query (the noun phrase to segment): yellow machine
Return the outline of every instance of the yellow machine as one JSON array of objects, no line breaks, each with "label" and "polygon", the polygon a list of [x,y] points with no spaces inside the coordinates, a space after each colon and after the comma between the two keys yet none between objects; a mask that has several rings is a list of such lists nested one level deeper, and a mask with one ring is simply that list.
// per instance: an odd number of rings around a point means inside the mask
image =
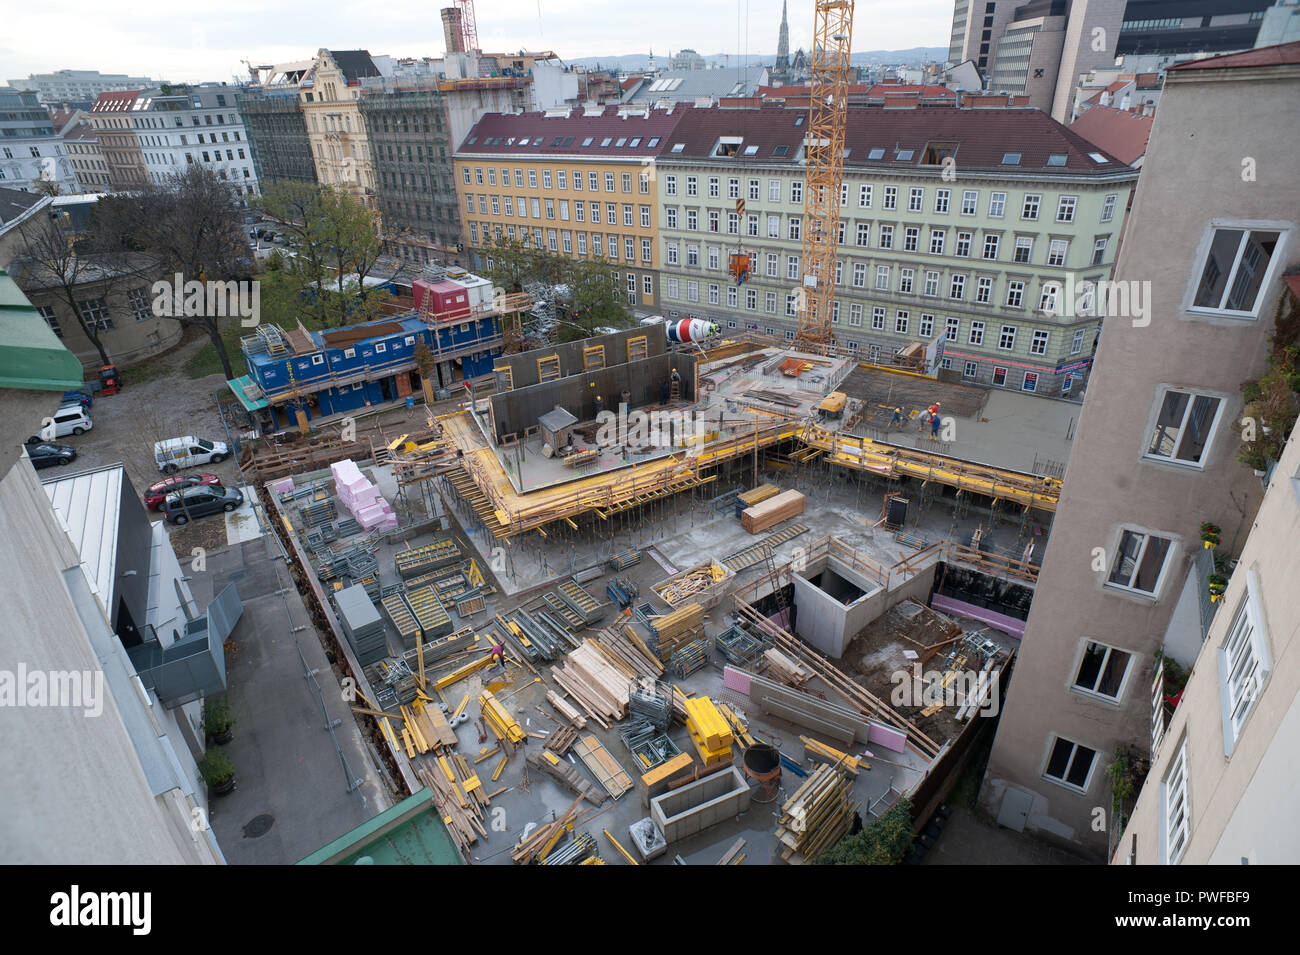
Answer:
[{"label": "yellow machine", "polygon": [[847,397],[843,392],[835,391],[828,394],[819,404],[817,408],[819,417],[823,419],[839,419],[842,415],[847,402]]}]

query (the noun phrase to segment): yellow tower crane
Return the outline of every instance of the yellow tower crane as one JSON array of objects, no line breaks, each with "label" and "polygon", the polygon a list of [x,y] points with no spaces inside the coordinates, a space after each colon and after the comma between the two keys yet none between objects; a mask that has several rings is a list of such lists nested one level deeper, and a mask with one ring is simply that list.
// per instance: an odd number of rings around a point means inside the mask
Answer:
[{"label": "yellow tower crane", "polygon": [[811,67],[811,104],[805,145],[806,175],[804,194],[804,227],[802,247],[803,277],[798,303],[798,327],[795,342],[800,347],[828,345],[835,342],[832,326],[834,283],[850,70],[850,56],[854,0],[816,0]]}]

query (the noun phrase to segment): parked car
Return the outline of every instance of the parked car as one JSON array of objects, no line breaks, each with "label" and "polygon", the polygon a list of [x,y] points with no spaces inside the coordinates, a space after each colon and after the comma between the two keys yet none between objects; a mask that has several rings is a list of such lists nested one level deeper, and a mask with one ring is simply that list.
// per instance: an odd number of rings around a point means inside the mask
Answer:
[{"label": "parked car", "polygon": [[219,463],[229,456],[230,452],[229,446],[222,442],[213,442],[191,436],[185,436],[156,442],[154,446],[154,458],[160,470],[168,474],[173,474],[180,469],[212,463]]},{"label": "parked car", "polygon": [[77,453],[75,449],[69,446],[44,442],[37,438],[30,438],[26,444],[27,452],[34,468],[39,469],[57,465],[66,465],[75,460]]},{"label": "parked car", "polygon": [[80,435],[93,428],[93,423],[83,406],[79,403],[62,405],[55,413],[52,419],[52,424],[42,429],[41,434],[42,440],[48,441],[70,435]]},{"label": "parked car", "polygon": [[243,496],[239,490],[209,485],[200,485],[169,493],[158,509],[168,522],[179,525],[187,523],[190,519],[224,511],[228,512],[233,511],[243,503]]},{"label": "parked car", "polygon": [[202,485],[215,486],[219,487],[221,483],[219,476],[205,472],[200,472],[186,475],[179,475],[162,480],[148,487],[144,493],[143,498],[146,505],[150,510],[158,510],[168,494],[191,487]]},{"label": "parked car", "polygon": [[82,391],[70,391],[64,393],[61,400],[63,405],[67,406],[75,403],[79,404],[84,409],[89,409],[93,404],[93,399],[91,395]]}]

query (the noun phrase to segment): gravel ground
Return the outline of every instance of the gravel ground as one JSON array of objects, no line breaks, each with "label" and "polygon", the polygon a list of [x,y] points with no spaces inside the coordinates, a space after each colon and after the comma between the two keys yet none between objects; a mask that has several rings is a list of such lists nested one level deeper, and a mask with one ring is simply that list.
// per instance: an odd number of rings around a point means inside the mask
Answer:
[{"label": "gravel ground", "polygon": [[[97,396],[89,414],[95,427],[81,436],[67,436],[57,440],[77,449],[78,459],[65,469],[49,469],[40,473],[41,478],[54,478],[72,472],[121,463],[137,493],[163,477],[153,460],[153,443],[161,439],[189,435],[226,442],[226,434],[212,393],[225,385],[222,374],[192,380],[179,371],[192,352],[203,346],[203,341],[184,344],[169,355],[177,371],[171,375],[154,381],[132,384],[130,369],[124,371],[125,387],[116,396]],[[227,545],[222,514],[197,519],[185,527],[171,527],[173,544],[179,555],[188,555],[193,546],[220,547]],[[224,485],[240,487],[238,464],[231,457],[223,462],[187,470],[210,472],[221,476]]]}]

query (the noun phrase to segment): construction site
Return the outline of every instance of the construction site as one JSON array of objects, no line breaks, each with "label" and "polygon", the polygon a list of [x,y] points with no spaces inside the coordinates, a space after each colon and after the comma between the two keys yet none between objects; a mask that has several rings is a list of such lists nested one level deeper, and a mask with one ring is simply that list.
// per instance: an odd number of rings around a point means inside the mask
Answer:
[{"label": "construction site", "polygon": [[[755,336],[672,345],[657,328],[632,330],[497,358],[493,383],[443,414],[414,412],[420,430],[343,443],[319,436],[296,473],[285,450],[255,452],[249,470],[339,673],[357,681],[355,709],[398,797],[428,790],[461,857],[472,864],[801,864],[906,797],[918,826],[935,814],[986,714],[995,713],[1021,636],[1060,480],[961,459],[917,429],[936,380],[859,364],[830,346],[795,348]],[[881,390],[907,405],[895,443],[879,422]]]}]

